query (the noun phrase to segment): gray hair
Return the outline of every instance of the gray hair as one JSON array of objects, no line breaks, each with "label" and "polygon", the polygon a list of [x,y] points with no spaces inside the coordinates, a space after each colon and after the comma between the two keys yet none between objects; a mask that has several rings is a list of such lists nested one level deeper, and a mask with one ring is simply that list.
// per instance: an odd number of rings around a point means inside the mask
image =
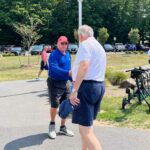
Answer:
[{"label": "gray hair", "polygon": [[83,26],[80,26],[78,30],[78,34],[83,36],[86,37],[93,37],[94,36],[94,32],[92,28],[90,26],[86,25],[81,25]]}]

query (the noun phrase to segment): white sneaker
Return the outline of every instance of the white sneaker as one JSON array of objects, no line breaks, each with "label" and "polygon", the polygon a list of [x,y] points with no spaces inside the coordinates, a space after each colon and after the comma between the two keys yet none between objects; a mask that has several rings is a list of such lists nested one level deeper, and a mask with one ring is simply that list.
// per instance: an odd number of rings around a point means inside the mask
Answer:
[{"label": "white sneaker", "polygon": [[73,137],[74,135],[74,133],[66,128],[66,126],[62,127],[60,127],[60,129],[59,133],[67,136]]},{"label": "white sneaker", "polygon": [[56,137],[55,125],[49,125],[49,133],[48,134],[51,139],[55,139]]},{"label": "white sneaker", "polygon": [[38,77],[35,79],[38,81],[41,79]]}]

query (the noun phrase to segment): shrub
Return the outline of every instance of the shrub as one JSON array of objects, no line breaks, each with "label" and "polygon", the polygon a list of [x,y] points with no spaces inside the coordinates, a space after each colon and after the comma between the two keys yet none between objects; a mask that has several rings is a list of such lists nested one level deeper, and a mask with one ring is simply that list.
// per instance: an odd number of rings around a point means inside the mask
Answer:
[{"label": "shrub", "polygon": [[112,73],[110,69],[107,69],[106,71],[106,75],[105,75],[107,79],[110,77]]},{"label": "shrub", "polygon": [[133,54],[138,54],[138,51],[133,51]]},{"label": "shrub", "polygon": [[108,39],[109,37],[109,34],[107,28],[103,27],[104,28],[100,28],[98,32],[99,41],[100,41],[103,46]]},{"label": "shrub", "polygon": [[15,56],[15,54],[11,53],[5,53],[4,52],[3,57]]},{"label": "shrub", "polygon": [[128,54],[132,54],[132,52],[131,51],[127,51],[124,53]]},{"label": "shrub", "polygon": [[128,32],[128,37],[131,43],[135,44],[138,43],[138,42],[140,39],[139,29],[135,28],[136,29],[131,29],[129,33]]},{"label": "shrub", "polygon": [[127,75],[125,73],[121,72],[113,72],[107,71],[106,73],[106,77],[110,82],[112,85],[120,85],[121,82],[127,79]]},{"label": "shrub", "polygon": [[140,54],[144,54],[144,51],[139,51]]}]

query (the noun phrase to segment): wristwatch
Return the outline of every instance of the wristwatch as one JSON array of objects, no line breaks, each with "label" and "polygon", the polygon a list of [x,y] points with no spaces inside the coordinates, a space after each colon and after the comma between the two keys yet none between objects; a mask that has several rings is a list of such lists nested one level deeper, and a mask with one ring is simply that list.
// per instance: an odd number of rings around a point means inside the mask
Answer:
[{"label": "wristwatch", "polygon": [[73,88],[72,91],[73,93],[77,92],[77,90]]}]

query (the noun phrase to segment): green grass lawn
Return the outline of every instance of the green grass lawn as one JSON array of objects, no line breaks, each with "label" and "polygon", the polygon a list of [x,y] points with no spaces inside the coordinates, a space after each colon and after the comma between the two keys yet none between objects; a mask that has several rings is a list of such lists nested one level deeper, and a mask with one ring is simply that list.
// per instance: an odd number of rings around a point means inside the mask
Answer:
[{"label": "green grass lawn", "polygon": [[[39,70],[40,62],[40,57],[38,56],[31,56],[30,59],[30,64],[33,66],[29,67],[23,67],[20,65],[26,65],[28,62],[28,57],[24,56],[18,57],[19,56],[15,56],[11,57],[0,57],[0,81],[13,80],[32,79],[36,78],[37,74]],[[131,55],[124,54],[120,55],[116,54],[108,54],[107,57],[107,69],[113,70],[117,71],[135,67],[148,64],[147,63],[147,55],[143,54],[129,54]],[[43,78],[47,77],[47,73],[48,72],[44,71],[41,76]],[[72,55],[72,59],[74,62],[75,55]]]},{"label": "green grass lawn", "polygon": [[148,56],[145,54],[124,54],[120,55],[114,54],[108,54],[107,57],[107,68],[109,69],[118,71],[123,70],[128,68],[139,67],[137,66],[147,65],[148,63]]},{"label": "green grass lawn", "polygon": [[[141,128],[146,129],[150,129],[150,114],[148,110],[149,110],[147,105],[144,102],[141,106],[136,99],[132,101],[132,105],[130,105],[127,109],[123,110],[121,108],[122,101],[122,97],[104,97],[104,98],[101,105],[101,113],[97,115],[97,120],[104,121],[104,122],[106,121],[108,125],[112,125],[124,127]],[[149,101],[150,103],[150,100]]]},{"label": "green grass lawn", "polygon": [[[98,115],[97,119],[112,125],[112,124],[116,126],[130,127],[137,128],[150,128],[150,115],[147,110],[148,110],[148,108],[146,104],[139,105],[136,100],[135,100],[134,104],[130,106],[127,110],[122,111],[120,108],[121,108],[122,97],[107,97],[105,96],[102,102],[101,113],[99,114]],[[35,79],[39,70],[40,64],[40,57],[38,56],[31,56],[30,58],[30,62],[31,66],[29,67],[24,67],[26,66],[28,62],[28,58],[25,56],[18,57],[15,56],[11,57],[0,57],[0,81],[13,80]],[[146,54],[118,54],[108,54],[107,57],[107,69],[109,69],[113,71],[123,71],[123,70],[148,64],[147,58],[148,59]],[[47,77],[47,73],[48,72],[44,71],[41,76],[42,78],[46,78]],[[74,60],[76,55],[72,55],[72,63]]]},{"label": "green grass lawn", "polygon": [[[28,61],[28,57],[24,56],[18,57],[19,56],[14,56],[12,57],[1,57],[0,60],[0,81],[13,80],[17,80],[32,79],[36,78],[39,70],[40,64],[40,57],[38,56],[31,56],[30,58],[30,62],[31,66],[29,67],[27,67]],[[45,71],[44,70],[41,76],[43,78],[47,76],[47,72]]]}]

